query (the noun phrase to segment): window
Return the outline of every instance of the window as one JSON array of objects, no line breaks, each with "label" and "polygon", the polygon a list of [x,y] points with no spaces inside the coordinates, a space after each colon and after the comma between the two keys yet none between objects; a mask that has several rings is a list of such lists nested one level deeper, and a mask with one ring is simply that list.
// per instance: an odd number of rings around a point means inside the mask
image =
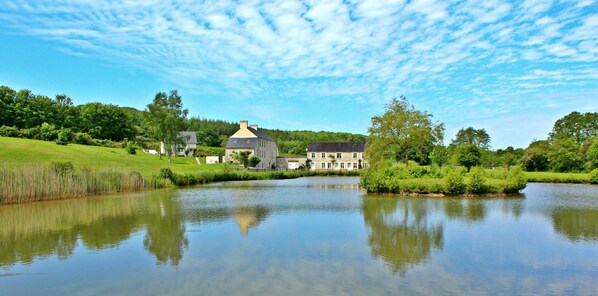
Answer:
[{"label": "window", "polygon": [[358,153],[353,153],[353,158],[357,158],[358,157]]},{"label": "window", "polygon": [[312,154],[311,152],[311,157],[312,159],[316,157],[316,153],[314,151]]},{"label": "window", "polygon": [[341,170],[342,169],[344,169],[344,165],[346,164],[342,163],[340,165]]},{"label": "window", "polygon": [[335,163],[335,166],[333,167],[338,168],[338,163]]},{"label": "window", "polygon": [[357,163],[353,163],[353,168],[356,169],[357,169],[357,165],[359,165]]},{"label": "window", "polygon": [[326,168],[325,163],[321,163],[321,168],[324,169]]},{"label": "window", "polygon": [[342,158],[342,153],[336,153],[336,158]]},{"label": "window", "polygon": [[327,157],[325,155],[325,153],[321,153],[321,157],[323,158]]},{"label": "window", "polygon": [[327,163],[327,168],[330,169],[331,167],[331,163]]}]

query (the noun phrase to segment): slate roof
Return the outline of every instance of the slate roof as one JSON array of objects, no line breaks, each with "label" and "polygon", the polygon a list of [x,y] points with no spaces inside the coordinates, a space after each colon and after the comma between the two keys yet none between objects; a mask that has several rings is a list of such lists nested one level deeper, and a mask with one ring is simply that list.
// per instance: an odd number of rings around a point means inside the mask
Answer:
[{"label": "slate roof", "polygon": [[255,135],[260,138],[270,141],[274,142],[276,141],[265,132],[261,130],[257,130],[249,126],[246,128],[253,133]]},{"label": "slate roof", "polygon": [[307,152],[365,152],[365,142],[310,142],[308,145]]},{"label": "slate roof", "polygon": [[197,144],[197,139],[196,134],[195,132],[191,132],[185,131],[187,132],[179,132],[179,137],[183,137],[185,141],[186,144]]},{"label": "slate roof", "polygon": [[258,138],[229,138],[228,143],[227,141],[226,149],[257,149],[258,143]]}]

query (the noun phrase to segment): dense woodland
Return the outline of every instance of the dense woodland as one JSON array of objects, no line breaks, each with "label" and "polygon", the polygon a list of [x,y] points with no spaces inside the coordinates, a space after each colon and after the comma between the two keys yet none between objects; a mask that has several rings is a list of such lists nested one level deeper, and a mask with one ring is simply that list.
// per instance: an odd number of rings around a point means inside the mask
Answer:
[{"label": "dense woodland", "polygon": [[[529,171],[586,172],[598,167],[598,113],[585,113],[573,112],[556,121],[552,130],[545,140],[535,140],[526,149],[509,147],[505,149],[491,150],[491,136],[483,129],[469,127],[461,129],[446,147],[442,145],[444,129],[442,124],[438,125],[438,139],[423,141],[421,137],[415,137],[393,151],[385,151],[398,161],[415,161],[422,165],[435,164],[439,166],[447,165],[482,166],[486,168],[520,166]],[[51,141],[63,144],[72,143],[91,145],[121,147],[127,141],[136,143],[139,147],[156,149],[158,145],[156,138],[152,136],[149,111],[100,103],[90,103],[75,105],[72,99],[66,95],[57,95],[53,98],[44,95],[34,94],[28,90],[16,91],[6,86],[0,86],[0,136],[17,137]],[[367,136],[341,132],[287,131],[275,129],[263,129],[276,140],[281,154],[305,155],[306,144],[311,141],[367,141]],[[238,130],[238,123],[196,117],[188,118],[183,118],[182,130],[196,131],[200,146],[224,147],[229,136]]]}]

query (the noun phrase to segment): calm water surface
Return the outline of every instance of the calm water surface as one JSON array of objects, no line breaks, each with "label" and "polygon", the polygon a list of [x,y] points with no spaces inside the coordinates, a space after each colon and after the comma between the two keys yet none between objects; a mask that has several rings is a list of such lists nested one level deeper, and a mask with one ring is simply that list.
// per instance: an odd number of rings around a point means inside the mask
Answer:
[{"label": "calm water surface", "polygon": [[117,196],[0,207],[0,295],[311,295],[458,294],[462,295],[531,294],[598,295],[598,186],[529,184],[520,197],[475,199],[368,196],[357,187],[358,179],[333,177],[272,181],[229,182],[188,189],[165,190]]}]

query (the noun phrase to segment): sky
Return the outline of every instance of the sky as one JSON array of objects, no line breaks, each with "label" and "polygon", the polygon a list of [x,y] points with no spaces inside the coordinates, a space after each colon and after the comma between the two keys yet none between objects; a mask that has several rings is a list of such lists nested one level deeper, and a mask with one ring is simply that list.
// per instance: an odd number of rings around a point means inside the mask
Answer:
[{"label": "sky", "polygon": [[484,128],[491,137],[494,150],[509,146],[525,148],[533,139],[545,139],[556,120],[573,111],[598,113],[598,0],[454,1],[355,1],[290,1],[88,0],[0,0],[0,84],[45,95],[68,94],[75,103],[101,102],[144,109],[156,92],[177,89],[192,116],[237,122],[243,119],[267,128],[290,130],[339,131],[366,134],[372,116],[381,115],[390,99],[404,95],[418,109],[431,113],[434,119],[445,124],[445,143],[449,143],[459,129],[465,127]]}]

